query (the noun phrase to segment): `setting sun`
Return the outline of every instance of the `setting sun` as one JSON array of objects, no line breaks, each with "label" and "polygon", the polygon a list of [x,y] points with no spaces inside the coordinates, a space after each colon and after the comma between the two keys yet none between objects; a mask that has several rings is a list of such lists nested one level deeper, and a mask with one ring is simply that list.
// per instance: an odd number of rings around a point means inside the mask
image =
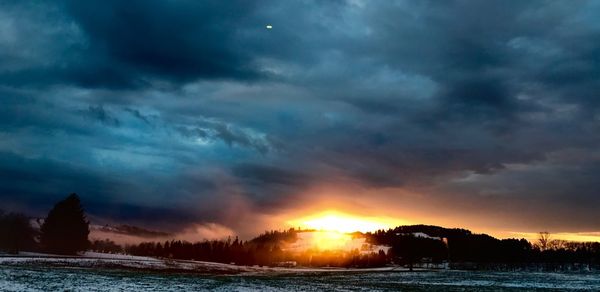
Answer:
[{"label": "setting sun", "polygon": [[349,250],[360,247],[364,240],[359,238],[353,238],[350,234],[334,231],[313,231],[309,232],[300,232],[298,235],[300,240],[289,246],[289,250],[300,251],[314,250],[323,251],[330,251]]},{"label": "setting sun", "polygon": [[396,219],[384,217],[366,217],[347,214],[335,211],[326,211],[324,212],[293,220],[286,222],[292,226],[296,226],[307,229],[314,229],[320,231],[333,231],[342,233],[361,232],[371,232],[380,229],[385,229],[394,227],[403,224],[407,224],[404,221]]},{"label": "setting sun", "polygon": [[287,224],[293,227],[298,227],[303,230],[300,234],[300,241],[291,249],[302,250],[311,250],[309,249],[337,251],[346,250],[346,251],[360,248],[364,243],[364,238],[352,236],[350,233],[357,232],[372,232],[381,229],[386,229],[401,225],[407,224],[407,221],[386,217],[363,216],[345,213],[334,210],[327,210],[310,215],[287,221]]}]

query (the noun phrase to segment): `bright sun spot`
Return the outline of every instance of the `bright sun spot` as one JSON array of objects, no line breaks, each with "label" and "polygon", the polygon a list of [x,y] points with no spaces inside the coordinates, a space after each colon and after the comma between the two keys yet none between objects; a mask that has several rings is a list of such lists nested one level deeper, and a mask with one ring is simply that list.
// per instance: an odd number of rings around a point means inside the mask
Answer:
[{"label": "bright sun spot", "polygon": [[353,239],[350,234],[333,231],[314,231],[316,232],[301,233],[301,242],[305,244],[303,249],[334,250],[348,250],[359,247],[363,240],[359,239],[357,240]]},{"label": "bright sun spot", "polygon": [[287,221],[289,225],[305,230],[314,230],[314,231],[300,233],[301,239],[295,249],[304,250],[308,249],[329,250],[348,250],[360,248],[364,242],[364,238],[354,237],[349,233],[358,232],[371,232],[380,229],[392,228],[399,225],[408,223],[401,220],[384,217],[372,217],[352,215],[336,211],[329,210],[301,218]]},{"label": "bright sun spot", "polygon": [[371,232],[380,229],[384,229],[391,228],[404,223],[400,220],[388,218],[374,217],[364,217],[347,214],[335,211],[326,211],[321,213],[294,220],[288,221],[288,224],[306,229],[313,229],[321,231],[333,231],[342,233],[361,232]]}]

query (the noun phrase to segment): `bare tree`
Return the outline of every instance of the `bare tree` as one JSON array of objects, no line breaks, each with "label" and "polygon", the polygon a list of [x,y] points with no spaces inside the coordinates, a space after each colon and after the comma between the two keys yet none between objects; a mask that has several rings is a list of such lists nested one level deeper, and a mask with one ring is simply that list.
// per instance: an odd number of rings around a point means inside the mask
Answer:
[{"label": "bare tree", "polygon": [[567,246],[567,241],[563,240],[559,240],[558,239],[554,240],[551,240],[548,245],[549,248],[554,250],[565,249]]},{"label": "bare tree", "polygon": [[544,232],[539,232],[538,242],[537,246],[538,245],[541,250],[545,250],[549,248],[549,244],[551,240],[550,237],[550,233],[546,231],[542,231]]}]

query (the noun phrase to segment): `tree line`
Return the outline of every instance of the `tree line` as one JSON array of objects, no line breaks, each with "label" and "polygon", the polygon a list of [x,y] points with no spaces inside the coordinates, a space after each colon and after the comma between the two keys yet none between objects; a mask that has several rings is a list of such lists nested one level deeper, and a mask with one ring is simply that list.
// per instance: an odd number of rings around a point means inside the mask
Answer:
[{"label": "tree line", "polygon": [[538,242],[532,243],[524,239],[497,239],[485,234],[475,234],[465,229],[450,229],[437,226],[421,225],[400,226],[395,228],[365,233],[354,233],[353,236],[363,237],[365,242],[362,248],[344,251],[334,250],[289,250],[288,246],[298,241],[300,232],[311,232],[311,230],[300,230],[268,231],[248,241],[243,241],[238,238],[221,240],[207,240],[193,243],[177,240],[158,242],[145,242],[133,245],[121,246],[108,239],[89,241],[89,224],[80,200],[76,194],[71,194],[51,209],[38,230],[33,228],[29,218],[21,214],[0,212],[0,250],[11,253],[17,253],[23,250],[48,252],[58,254],[74,254],[88,250],[109,253],[125,253],[135,255],[177,259],[209,261],[245,265],[266,265],[270,266],[294,264],[305,266],[370,267],[396,264],[411,266],[421,263],[463,263],[492,264],[496,263],[518,265],[535,263],[558,264],[581,264],[600,266],[600,242],[574,242],[558,240],[552,240],[549,233],[541,231]]},{"label": "tree line", "polygon": [[[431,262],[467,263],[490,264],[497,263],[519,265],[534,263],[549,264],[583,264],[600,266],[600,242],[572,242],[557,240],[550,240],[548,232],[541,232],[538,242],[532,243],[524,239],[498,239],[485,234],[474,234],[464,229],[449,229],[436,226],[418,225],[411,226],[402,226],[386,230],[379,230],[375,232],[366,234],[368,243],[390,246],[388,259],[397,263],[405,264],[410,266],[423,260]],[[427,234],[427,237],[413,236],[417,233]]]},{"label": "tree line", "polygon": [[[238,239],[219,240],[191,243],[182,241],[148,242],[126,247],[125,251],[134,255],[193,260],[211,261],[244,265],[265,265],[274,266],[291,261],[303,266],[370,267],[375,267],[396,264],[412,267],[420,263],[451,263],[455,264],[470,263],[483,265],[504,264],[516,266],[531,264],[583,264],[600,267],[600,242],[566,242],[554,240],[545,245],[542,237],[538,243],[531,243],[524,239],[497,239],[485,234],[474,234],[464,229],[449,229],[437,226],[413,225],[362,234],[358,233],[353,235],[365,238],[365,249],[355,249],[347,251],[326,251],[320,250],[290,251],[285,248],[288,244],[297,241],[299,232],[311,232],[306,230],[269,231],[252,240],[243,242]],[[371,248],[368,244],[376,247],[375,251]],[[381,247],[387,247],[387,251],[379,248]]]},{"label": "tree line", "polygon": [[311,232],[315,230],[297,230],[293,229],[282,231],[268,231],[249,241],[242,241],[238,238],[223,240],[215,240],[192,243],[183,241],[147,242],[125,247],[126,252],[133,255],[180,259],[229,263],[239,265],[279,266],[294,265],[308,266],[353,267],[371,267],[382,266],[387,263],[385,251],[363,253],[358,249],[347,251],[336,251],[311,249],[300,251],[294,251],[284,248],[289,244],[293,243],[298,240],[298,234],[302,232]]}]

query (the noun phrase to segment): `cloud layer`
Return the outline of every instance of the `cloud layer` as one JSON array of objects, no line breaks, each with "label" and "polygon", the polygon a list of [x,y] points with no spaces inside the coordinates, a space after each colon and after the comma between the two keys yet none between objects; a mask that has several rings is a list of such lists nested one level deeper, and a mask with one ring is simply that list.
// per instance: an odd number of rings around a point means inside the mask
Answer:
[{"label": "cloud layer", "polygon": [[[155,219],[167,228],[214,222],[239,230],[263,225],[250,224],[310,202],[316,194],[310,192],[321,186],[353,186],[352,191],[335,196],[341,205],[358,200],[396,216],[413,212],[471,218],[492,229],[500,217],[503,227],[526,230],[587,231],[600,230],[598,179],[600,132],[600,46],[599,3],[592,1],[565,2],[531,1],[387,1],[294,1],[238,2],[177,0],[171,1],[4,1],[0,6],[0,195],[7,207],[42,213],[56,200],[72,191],[80,194],[93,218],[147,224]],[[407,208],[408,193],[418,196]]]}]

